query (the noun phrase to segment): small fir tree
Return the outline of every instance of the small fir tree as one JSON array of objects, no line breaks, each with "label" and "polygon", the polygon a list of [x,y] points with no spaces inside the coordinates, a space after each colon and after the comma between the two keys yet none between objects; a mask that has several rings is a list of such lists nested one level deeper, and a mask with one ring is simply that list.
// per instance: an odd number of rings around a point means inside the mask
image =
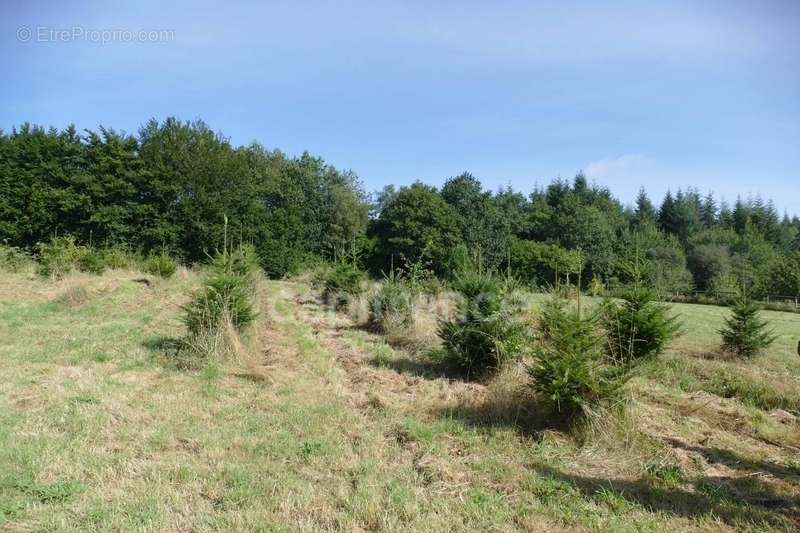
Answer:
[{"label": "small fir tree", "polygon": [[722,338],[722,350],[740,357],[751,357],[757,355],[770,346],[776,338],[772,330],[767,329],[768,322],[762,319],[759,306],[747,298],[742,298],[732,307],[732,315],[726,319],[725,326],[720,331]]}]

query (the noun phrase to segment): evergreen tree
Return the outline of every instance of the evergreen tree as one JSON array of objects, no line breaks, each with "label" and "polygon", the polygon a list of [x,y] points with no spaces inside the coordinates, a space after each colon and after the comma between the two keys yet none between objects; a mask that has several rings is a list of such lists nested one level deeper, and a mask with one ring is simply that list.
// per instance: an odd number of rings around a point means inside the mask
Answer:
[{"label": "evergreen tree", "polygon": [[703,200],[700,210],[701,219],[706,228],[711,228],[717,223],[717,207],[715,199],[712,192],[709,192]]},{"label": "evergreen tree", "polygon": [[670,190],[667,190],[666,194],[659,209],[658,216],[658,223],[661,230],[667,233],[676,234],[677,222],[676,223],[677,217],[675,200]]},{"label": "evergreen tree", "polygon": [[751,357],[758,354],[770,346],[774,342],[775,337],[772,331],[767,330],[767,322],[761,318],[759,307],[751,301],[741,298],[732,309],[732,315],[725,320],[725,327],[720,330],[723,351],[739,357]]},{"label": "evergreen tree", "polygon": [[636,227],[643,226],[641,225],[655,223],[657,216],[656,211],[645,190],[644,187],[640,187],[636,201],[636,205],[633,222]]}]

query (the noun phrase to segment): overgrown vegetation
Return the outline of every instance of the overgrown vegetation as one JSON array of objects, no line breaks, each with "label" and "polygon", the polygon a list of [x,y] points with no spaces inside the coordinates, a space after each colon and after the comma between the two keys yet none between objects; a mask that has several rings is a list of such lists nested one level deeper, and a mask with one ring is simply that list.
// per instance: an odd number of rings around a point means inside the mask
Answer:
[{"label": "overgrown vegetation", "polygon": [[144,261],[143,267],[146,272],[166,279],[171,277],[177,269],[177,263],[164,249],[159,252],[154,252],[149,254]]},{"label": "overgrown vegetation", "polygon": [[738,357],[752,357],[759,354],[773,343],[775,339],[773,332],[769,330],[767,321],[761,317],[759,306],[747,298],[742,298],[732,307],[732,315],[726,319],[724,328],[719,331],[722,337],[722,350]]},{"label": "overgrown vegetation", "polygon": [[31,254],[19,248],[7,246],[0,246],[0,269],[6,272],[19,273],[35,266],[35,264]]}]

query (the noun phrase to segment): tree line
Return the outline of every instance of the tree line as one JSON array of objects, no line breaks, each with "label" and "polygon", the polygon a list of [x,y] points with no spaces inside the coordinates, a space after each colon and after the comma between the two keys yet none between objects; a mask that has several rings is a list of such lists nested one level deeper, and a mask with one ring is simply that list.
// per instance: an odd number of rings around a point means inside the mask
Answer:
[{"label": "tree line", "polygon": [[401,187],[388,186],[370,197],[353,172],[338,169],[307,153],[295,158],[256,143],[239,147],[201,121],[163,120],[150,120],[134,135],[105,128],[79,133],[73,125],[59,131],[26,124],[0,135],[0,243],[31,250],[55,236],[72,235],[79,243],[102,247],[123,246],[142,251],[164,250],[188,262],[203,261],[227,238],[254,245],[264,270],[273,277],[295,272],[319,259],[350,261],[377,274],[395,268],[424,270],[447,277],[460,250],[466,249],[487,270],[507,271],[528,284],[551,285],[580,279],[583,286],[627,284],[636,275],[660,291],[747,292],[756,297],[763,294],[800,295],[800,219],[779,214],[772,203],[757,198],[737,199],[732,206],[692,189],[669,192],[657,207],[642,189],[634,206],[625,206],[604,187],[589,183],[583,173],[570,180],[559,179],[526,195],[509,187],[489,192],[469,172],[450,178],[439,189],[419,182]]}]

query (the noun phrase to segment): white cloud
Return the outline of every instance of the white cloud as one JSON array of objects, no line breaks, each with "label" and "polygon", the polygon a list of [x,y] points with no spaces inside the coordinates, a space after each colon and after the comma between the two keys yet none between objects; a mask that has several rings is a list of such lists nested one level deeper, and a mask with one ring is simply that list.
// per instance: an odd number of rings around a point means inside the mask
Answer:
[{"label": "white cloud", "polygon": [[625,154],[618,157],[611,158],[607,158],[589,163],[585,169],[585,173],[588,178],[600,182],[607,180],[613,180],[616,182],[629,182],[639,180],[640,183],[647,179],[653,173],[655,166],[655,162],[642,154]]}]

